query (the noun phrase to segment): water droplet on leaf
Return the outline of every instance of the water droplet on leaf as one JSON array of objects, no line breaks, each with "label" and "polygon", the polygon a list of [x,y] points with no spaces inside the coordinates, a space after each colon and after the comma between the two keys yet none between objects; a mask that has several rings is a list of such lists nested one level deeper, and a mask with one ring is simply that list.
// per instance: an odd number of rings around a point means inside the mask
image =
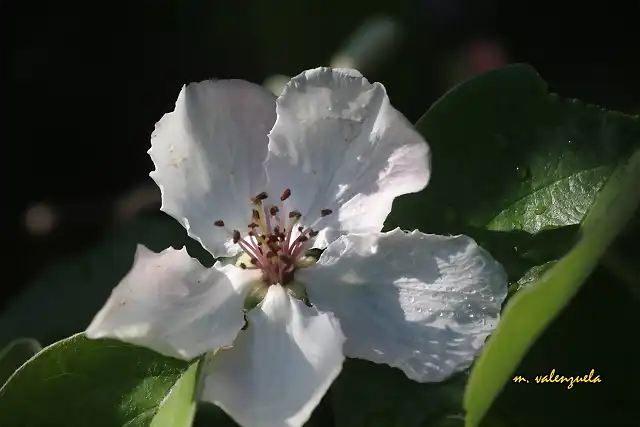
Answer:
[{"label": "water droplet on leaf", "polygon": [[535,215],[541,215],[545,213],[548,209],[548,207],[544,205],[540,204],[541,205],[537,205],[534,210]]}]

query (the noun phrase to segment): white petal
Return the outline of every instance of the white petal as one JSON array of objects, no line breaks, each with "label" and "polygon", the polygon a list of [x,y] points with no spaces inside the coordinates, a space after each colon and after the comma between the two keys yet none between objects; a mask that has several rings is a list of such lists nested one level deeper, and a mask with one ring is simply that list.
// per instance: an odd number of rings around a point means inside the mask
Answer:
[{"label": "white petal", "polygon": [[[279,194],[288,187],[293,191],[288,202],[289,209],[298,209],[303,215],[302,223],[321,231],[328,227],[345,232],[380,231],[392,205],[393,199],[400,195],[419,191],[427,185],[430,175],[430,150],[425,141],[399,112],[391,106],[384,87],[379,83],[371,84],[355,70],[319,68],[304,72],[291,80],[277,101],[277,120],[269,136],[269,155],[265,164],[270,192]],[[321,209],[330,209],[334,213],[324,218],[320,218]],[[317,239],[328,241],[330,237],[323,232]]]},{"label": "white petal", "polygon": [[332,315],[320,312],[291,297],[280,285],[270,287],[265,299],[248,316],[248,328],[240,333],[232,348],[218,352],[206,369],[202,399],[216,404],[222,408],[238,423],[244,427],[299,427],[306,421],[340,371],[344,358],[342,350],[344,339],[338,322]]},{"label": "white petal", "polygon": [[188,231],[190,236],[198,240],[216,257],[236,255],[238,247],[231,242],[228,232],[212,224],[217,220],[223,220],[230,230],[236,229],[245,230],[251,215],[251,208],[247,200],[265,189],[266,178],[263,163],[267,155],[268,133],[275,121],[275,99],[273,95],[259,86],[241,80],[220,80],[189,84],[180,93],[173,112],[166,114],[157,124],[151,140],[152,146],[149,152],[156,169],[150,174],[162,191],[162,210],[177,219]]},{"label": "white petal", "polygon": [[223,267],[219,263],[208,269],[189,256],[185,248],[178,250],[169,248],[158,254],[152,252],[139,244],[132,269],[112,292],[106,304],[95,317],[86,332],[88,338],[112,338],[147,347],[168,356],[191,359],[207,351],[230,345],[244,325],[243,304],[251,282],[259,279],[259,271],[243,270],[229,265]]},{"label": "white petal", "polygon": [[320,310],[332,311],[339,319],[346,337],[345,352],[347,356],[366,359],[400,368],[411,379],[422,382],[441,381],[453,373],[469,366],[498,321],[501,305],[507,294],[506,276],[501,266],[471,239],[465,236],[441,236],[424,234],[416,231],[409,234],[397,229],[388,233],[342,236],[326,249],[315,266],[297,273],[297,280],[306,284],[310,302]]}]

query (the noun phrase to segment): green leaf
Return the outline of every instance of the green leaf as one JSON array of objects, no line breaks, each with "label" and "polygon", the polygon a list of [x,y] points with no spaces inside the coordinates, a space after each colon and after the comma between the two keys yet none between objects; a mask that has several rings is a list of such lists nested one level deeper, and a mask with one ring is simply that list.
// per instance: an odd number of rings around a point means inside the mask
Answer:
[{"label": "green leaf", "polygon": [[4,384],[6,381],[19,367],[42,349],[41,345],[36,340],[25,338],[21,338],[13,341],[0,351],[0,384]]},{"label": "green leaf", "polygon": [[513,65],[481,75],[454,88],[432,106],[416,125],[431,146],[433,158],[433,175],[428,187],[419,193],[398,198],[386,224],[389,229],[397,225],[439,233],[465,232],[469,228],[536,233],[547,228],[579,224],[603,186],[621,161],[627,158],[640,141],[640,128],[638,119],[548,94],[546,84],[529,65]]},{"label": "green leaf", "polygon": [[85,329],[108,298],[111,291],[131,268],[137,244],[143,244],[157,253],[168,247],[180,248],[186,245],[190,255],[197,258],[206,266],[213,266],[213,258],[195,241],[188,237],[183,227],[175,220],[164,214],[150,216],[140,217],[131,223],[112,230],[104,240],[84,253],[46,269],[38,278],[28,285],[27,289],[11,301],[0,315],[0,345],[22,336],[32,337],[46,345]]},{"label": "green leaf", "polygon": [[498,327],[480,356],[471,374],[465,394],[464,405],[467,412],[466,426],[477,427],[504,385],[508,382],[516,367],[534,341],[560,312],[593,270],[608,247],[633,214],[640,200],[640,149],[627,162],[619,167],[600,193],[581,226],[581,239],[569,253],[543,273],[539,280],[529,284],[514,296],[506,307]]},{"label": "green leaf", "polygon": [[[3,425],[37,426],[48,425],[81,426],[125,426],[129,427],[150,426],[188,426],[191,420],[196,368],[183,361],[162,356],[150,350],[113,340],[89,340],[82,334],[78,334],[47,347],[21,367],[0,390],[0,411]],[[158,414],[164,418],[156,421]]]},{"label": "green leaf", "polygon": [[361,360],[347,359],[342,372],[330,389],[335,418],[335,427],[388,427],[455,426],[462,425],[461,399],[467,375],[463,373],[441,383],[421,384],[410,380],[398,369]]}]

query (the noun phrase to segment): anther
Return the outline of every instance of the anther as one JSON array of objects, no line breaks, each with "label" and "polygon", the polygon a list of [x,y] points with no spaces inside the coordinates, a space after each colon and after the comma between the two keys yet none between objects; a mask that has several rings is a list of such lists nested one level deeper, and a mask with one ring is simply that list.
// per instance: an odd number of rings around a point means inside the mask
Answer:
[{"label": "anther", "polygon": [[241,269],[247,269],[247,267],[245,263],[240,263],[239,266]]},{"label": "anther", "polygon": [[224,221],[220,220],[218,220],[214,222],[214,225],[220,227],[224,227]]},{"label": "anther", "polygon": [[291,194],[291,190],[289,189],[285,189],[280,198],[281,201],[285,201],[286,200],[290,197]]},{"label": "anther", "polygon": [[279,211],[278,207],[276,206],[271,206],[269,211],[271,215],[272,216],[276,216],[276,215]]},{"label": "anther", "polygon": [[258,262],[257,258],[251,258],[250,262],[252,263],[250,264],[256,265]]},{"label": "anther", "polygon": [[332,212],[332,210],[328,209],[322,209],[321,212],[321,217],[324,217],[330,215]]},{"label": "anther", "polygon": [[266,192],[262,192],[251,198],[251,201],[255,204],[259,204],[264,200],[268,198],[268,196]]},{"label": "anther", "polygon": [[304,228],[303,226],[299,226],[298,229],[299,232],[301,232],[305,229]]},{"label": "anther", "polygon": [[305,242],[310,239],[306,236],[299,236],[297,240],[302,243],[303,242]]},{"label": "anther", "polygon": [[277,226],[274,226],[273,233],[275,236],[279,236],[280,234],[280,230],[279,226],[275,225]]},{"label": "anther", "polygon": [[253,222],[248,225],[248,228],[253,229],[257,228],[258,227],[260,226],[254,222]]},{"label": "anther", "polygon": [[233,240],[233,244],[238,243],[241,237],[241,235],[239,231],[237,230],[233,230],[232,234]]},{"label": "anther", "polygon": [[255,223],[255,222],[260,220],[260,214],[258,210],[254,209],[252,211],[252,222]]},{"label": "anther", "polygon": [[302,216],[300,212],[295,210],[290,212],[289,212],[288,216],[290,217],[288,218],[294,218],[298,219]]},{"label": "anther", "polygon": [[312,230],[308,233],[310,237],[316,237],[319,233],[319,231]]}]

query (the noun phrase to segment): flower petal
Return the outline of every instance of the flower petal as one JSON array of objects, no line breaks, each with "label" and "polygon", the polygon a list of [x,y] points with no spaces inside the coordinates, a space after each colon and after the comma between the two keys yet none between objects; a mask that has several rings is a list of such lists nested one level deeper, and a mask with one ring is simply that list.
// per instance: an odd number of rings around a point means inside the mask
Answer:
[{"label": "flower petal", "polygon": [[264,300],[248,316],[248,329],[240,333],[232,348],[218,352],[206,369],[202,399],[219,405],[238,423],[245,427],[299,427],[306,421],[340,371],[344,358],[342,351],[344,339],[338,322],[332,315],[320,312],[291,297],[280,285],[270,287]]},{"label": "flower petal", "polygon": [[441,236],[424,234],[417,231],[409,233],[396,229],[390,232],[343,236],[326,249],[315,266],[298,272],[296,278],[305,284],[311,303],[319,309],[333,312],[339,319],[346,337],[345,352],[347,356],[366,359],[400,368],[411,379],[422,382],[441,381],[453,373],[469,366],[498,321],[501,305],[507,294],[506,276],[501,266],[471,239],[465,236]]},{"label": "flower petal", "polygon": [[166,114],[156,125],[151,141],[150,155],[156,168],[150,175],[160,187],[162,194],[162,210],[177,219],[187,230],[190,236],[198,240],[216,257],[236,255],[240,249],[232,243],[228,232],[212,223],[222,219],[230,230],[236,229],[245,230],[252,213],[247,199],[265,190],[266,177],[263,164],[267,155],[268,133],[275,121],[275,104],[273,95],[259,86],[241,80],[220,80],[196,83],[185,86],[180,93],[173,112]]},{"label": "flower petal", "polygon": [[185,248],[178,250],[169,248],[157,254],[139,244],[132,269],[112,292],[106,304],[95,317],[85,333],[90,338],[113,338],[150,348],[164,355],[186,359],[191,359],[207,351],[230,345],[244,325],[243,304],[251,282],[259,279],[260,273],[255,270],[243,270],[230,265],[222,267],[219,263],[208,269],[189,256]]},{"label": "flower petal", "polygon": [[[329,242],[329,235],[323,231],[326,227],[352,232],[380,231],[392,205],[393,199],[400,195],[419,191],[427,185],[430,175],[430,151],[428,145],[401,113],[391,106],[384,86],[379,83],[371,84],[355,70],[322,68],[306,71],[291,80],[277,101],[277,120],[269,136],[269,153],[265,166],[267,171],[269,192],[278,194],[288,187],[293,191],[287,204],[303,214],[302,223],[322,232],[317,241]],[[323,208],[334,212],[325,218],[320,215]]]}]

